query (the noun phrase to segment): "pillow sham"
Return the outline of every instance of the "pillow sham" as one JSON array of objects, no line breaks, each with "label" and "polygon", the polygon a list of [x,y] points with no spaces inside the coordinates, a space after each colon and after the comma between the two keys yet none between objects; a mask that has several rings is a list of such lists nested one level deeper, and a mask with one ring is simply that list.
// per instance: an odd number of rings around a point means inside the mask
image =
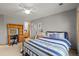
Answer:
[{"label": "pillow sham", "polygon": [[51,38],[58,38],[58,33],[53,33],[48,36]]},{"label": "pillow sham", "polygon": [[65,39],[65,37],[64,33],[58,33],[58,37],[57,38],[61,39]]},{"label": "pillow sham", "polygon": [[49,36],[47,36],[51,38],[62,39],[68,39],[68,35],[67,32],[63,32],[65,33],[49,33]]}]

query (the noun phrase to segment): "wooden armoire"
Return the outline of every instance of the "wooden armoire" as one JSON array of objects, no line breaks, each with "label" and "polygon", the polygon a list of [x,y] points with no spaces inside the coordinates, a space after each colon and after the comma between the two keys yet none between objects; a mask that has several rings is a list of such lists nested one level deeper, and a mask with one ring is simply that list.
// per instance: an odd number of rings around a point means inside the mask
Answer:
[{"label": "wooden armoire", "polygon": [[8,45],[10,45],[10,30],[8,29],[13,28],[17,28],[18,30],[18,41],[21,42],[23,41],[23,25],[19,24],[7,24],[7,28],[8,36]]}]

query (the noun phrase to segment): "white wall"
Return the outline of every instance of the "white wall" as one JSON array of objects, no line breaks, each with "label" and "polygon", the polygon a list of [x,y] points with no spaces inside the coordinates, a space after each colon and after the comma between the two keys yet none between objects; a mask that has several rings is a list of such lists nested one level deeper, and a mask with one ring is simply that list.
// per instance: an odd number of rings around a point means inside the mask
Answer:
[{"label": "white wall", "polygon": [[27,21],[27,18],[20,17],[14,16],[5,16],[6,21],[5,19],[6,24],[10,23],[13,24],[24,24],[24,21]]},{"label": "white wall", "polygon": [[[76,9],[64,12],[57,14],[45,17],[32,21],[32,23],[36,24],[41,23],[43,24],[43,29],[45,32],[48,31],[66,31],[71,33],[71,35],[70,39],[71,37],[70,42],[72,43],[72,47],[75,48],[76,48],[76,10],[74,10]],[[34,34],[34,33],[33,32],[33,34]]]},{"label": "white wall", "polygon": [[7,34],[7,24],[24,24],[25,21],[27,21],[27,18],[17,17],[8,17],[4,15],[0,15],[0,44],[7,44],[8,43]]},{"label": "white wall", "polygon": [[6,33],[6,27],[5,20],[3,15],[0,15],[0,44],[5,44],[6,42],[7,35],[6,37],[7,34]]}]

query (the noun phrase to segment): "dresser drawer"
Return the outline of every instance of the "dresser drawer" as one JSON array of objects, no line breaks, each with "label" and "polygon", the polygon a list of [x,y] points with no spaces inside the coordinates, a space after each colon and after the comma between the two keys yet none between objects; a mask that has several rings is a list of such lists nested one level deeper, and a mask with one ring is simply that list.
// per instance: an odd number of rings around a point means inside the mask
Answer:
[{"label": "dresser drawer", "polygon": [[19,42],[22,42],[24,40],[24,36],[22,35],[18,35]]}]

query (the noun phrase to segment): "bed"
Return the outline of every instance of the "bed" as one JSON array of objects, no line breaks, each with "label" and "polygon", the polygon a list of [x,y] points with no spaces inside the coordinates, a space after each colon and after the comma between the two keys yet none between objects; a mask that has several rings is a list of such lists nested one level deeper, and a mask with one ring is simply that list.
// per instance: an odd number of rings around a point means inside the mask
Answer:
[{"label": "bed", "polygon": [[[24,41],[23,44],[23,53],[24,55],[35,56],[68,56],[69,54],[69,49],[71,48],[71,44],[68,39],[68,35],[67,32],[63,32],[51,31],[47,31],[46,34],[46,36],[38,39],[30,39],[28,42]],[[61,34],[59,33],[63,34],[59,36],[61,37],[57,38],[54,36],[58,34],[56,33]],[[64,37],[65,38],[62,37],[63,35]]]}]

